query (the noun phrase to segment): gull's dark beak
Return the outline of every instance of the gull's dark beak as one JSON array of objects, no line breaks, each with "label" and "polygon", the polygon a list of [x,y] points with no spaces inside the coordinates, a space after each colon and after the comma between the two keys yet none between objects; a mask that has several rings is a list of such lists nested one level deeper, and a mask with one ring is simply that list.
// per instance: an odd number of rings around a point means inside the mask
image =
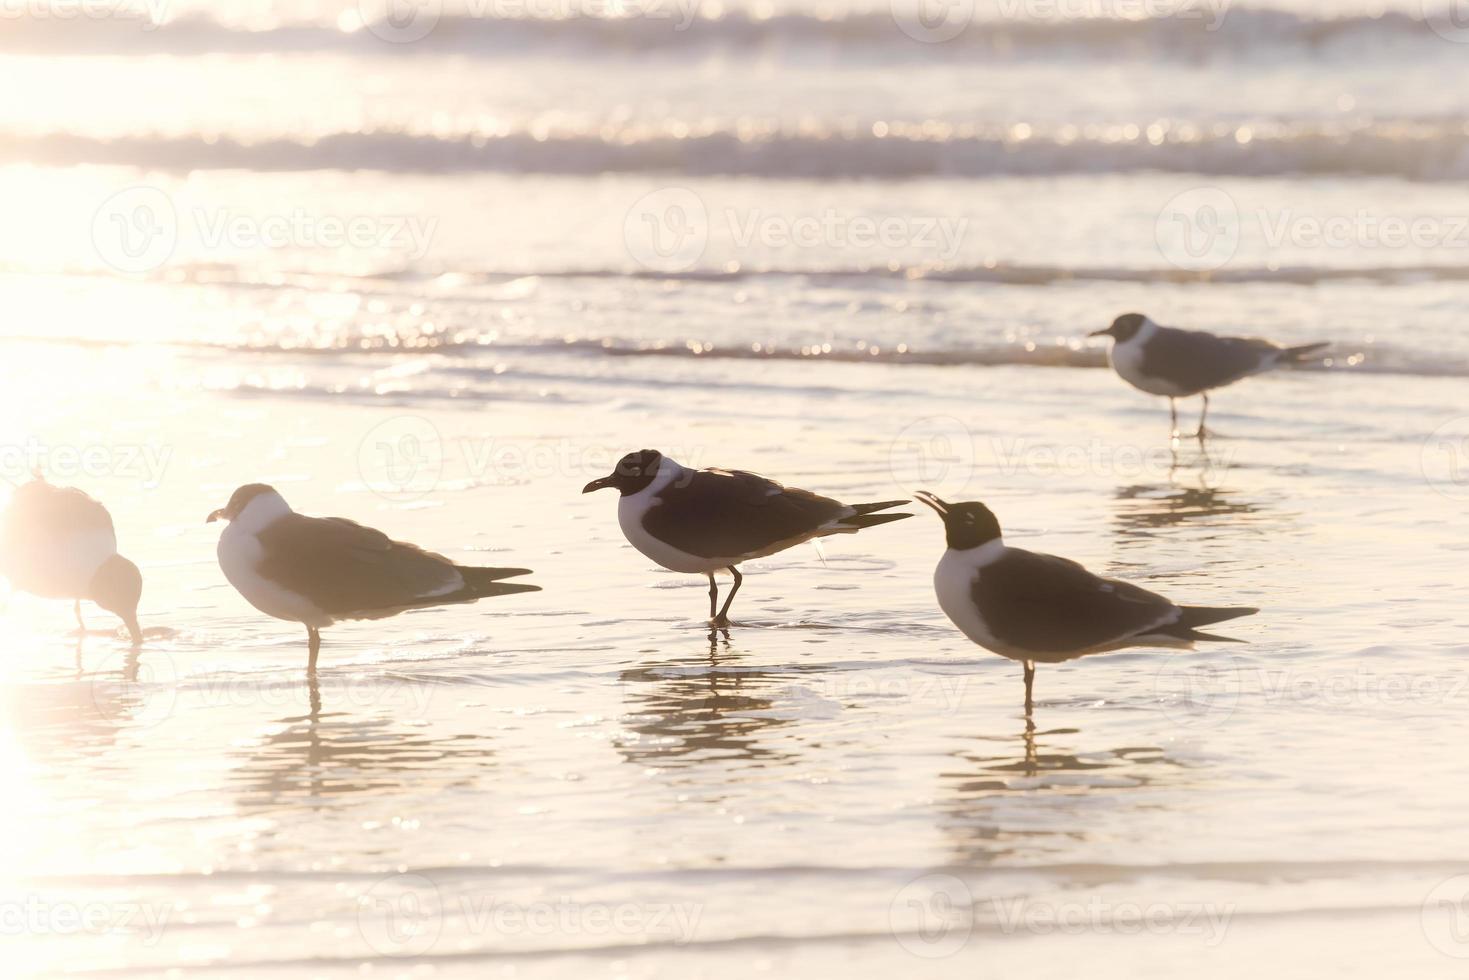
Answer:
[{"label": "gull's dark beak", "polygon": [[1089,337],[1108,336],[1113,336],[1111,329],[1111,327],[1106,328],[1090,332],[1087,336]]},{"label": "gull's dark beak", "polygon": [[919,491],[914,494],[914,498],[935,510],[938,515],[942,518],[949,512],[950,505],[931,493],[926,491]]},{"label": "gull's dark beak", "polygon": [[615,475],[611,475],[588,482],[582,491],[583,494],[609,487],[615,486]]},{"label": "gull's dark beak", "polygon": [[224,517],[224,509],[216,509],[210,513],[206,519],[206,523],[212,523]]}]

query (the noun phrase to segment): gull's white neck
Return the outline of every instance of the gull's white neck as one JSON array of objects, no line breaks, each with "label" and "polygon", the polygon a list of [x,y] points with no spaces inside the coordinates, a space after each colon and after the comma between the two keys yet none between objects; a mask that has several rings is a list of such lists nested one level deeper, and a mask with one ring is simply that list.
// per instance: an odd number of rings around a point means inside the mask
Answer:
[{"label": "gull's white neck", "polygon": [[1006,552],[1002,538],[997,538],[976,547],[967,549],[947,549],[936,567],[933,580],[936,597],[940,607],[950,620],[972,641],[992,651],[1005,654],[1005,646],[992,633],[989,625],[983,618],[973,598],[973,590],[977,582],[985,575],[984,568],[998,560]]},{"label": "gull's white neck", "polygon": [[973,569],[979,569],[992,563],[1002,556],[1005,550],[1003,538],[996,538],[976,547],[965,549],[948,548],[941,561],[948,564],[963,565]]},{"label": "gull's white neck", "polygon": [[276,521],[292,512],[290,507],[280,494],[272,491],[258,494],[250,500],[240,514],[231,521],[230,530],[237,534],[258,534]]}]

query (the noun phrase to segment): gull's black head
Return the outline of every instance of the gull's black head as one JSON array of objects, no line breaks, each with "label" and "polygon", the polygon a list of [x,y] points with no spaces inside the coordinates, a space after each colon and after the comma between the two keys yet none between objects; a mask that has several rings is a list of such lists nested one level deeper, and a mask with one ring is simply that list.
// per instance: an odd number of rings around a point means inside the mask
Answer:
[{"label": "gull's black head", "polygon": [[220,519],[233,520],[240,515],[251,500],[263,493],[276,493],[273,487],[265,484],[255,483],[240,486],[231,496],[226,506],[211,512],[207,518],[206,524]]},{"label": "gull's black head", "polygon": [[947,503],[931,493],[924,491],[914,494],[915,499],[933,508],[944,522],[948,547],[957,550],[968,550],[1001,538],[1001,528],[995,516],[982,502]]},{"label": "gull's black head", "polygon": [[1123,342],[1129,340],[1141,330],[1147,318],[1143,315],[1138,313],[1127,313],[1117,317],[1108,328],[1092,332],[1089,336],[1111,336],[1118,342]]},{"label": "gull's black head", "polygon": [[137,619],[137,610],[142,590],[142,575],[135,564],[119,555],[114,554],[99,567],[90,584],[88,597],[102,608],[120,617],[127,628],[134,646],[141,643],[142,636]]},{"label": "gull's black head", "polygon": [[664,457],[656,450],[645,449],[625,455],[616,465],[612,473],[607,476],[592,481],[585,486],[582,492],[586,493],[608,487],[615,487],[624,496],[639,492],[650,484],[658,473]]}]

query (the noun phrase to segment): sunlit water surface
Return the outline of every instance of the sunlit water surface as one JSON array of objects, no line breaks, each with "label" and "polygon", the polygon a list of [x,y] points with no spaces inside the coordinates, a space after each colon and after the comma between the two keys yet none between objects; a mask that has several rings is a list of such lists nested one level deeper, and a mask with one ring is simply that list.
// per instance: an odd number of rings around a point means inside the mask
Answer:
[{"label": "sunlit water surface", "polygon": [[[0,471],[13,484],[36,466],[105,500],[146,584],[140,657],[96,608],[78,639],[69,605],[5,592],[0,744],[9,795],[0,842],[8,968],[32,973],[441,976],[894,976],[1017,977],[1460,976],[1465,945],[1464,663],[1466,274],[1454,216],[1469,214],[1450,96],[1462,48],[1367,18],[1327,45],[1297,23],[1260,53],[1234,35],[1184,58],[1141,42],[1135,72],[1114,65],[1080,86],[1075,47],[1101,67],[1105,42],[1040,35],[998,60],[847,37],[812,14],[771,47],[731,28],[703,47],[549,35],[508,57],[468,40],[444,59],[271,25],[245,4],[203,27],[159,31],[118,50],[43,24],[2,59],[52,102],[0,106],[9,149],[1,174]],[[1198,651],[1131,650],[1041,669],[1028,723],[1018,666],[972,646],[941,617],[930,590],[942,529],[920,506],[911,520],[749,563],[728,634],[708,631],[704,581],[658,570],[622,541],[611,496],[578,493],[624,452],[649,445],[692,464],[747,468],[849,500],[884,500],[920,489],[991,504],[1011,543],[1061,554],[1192,603],[1261,607]],[[543,592],[329,629],[316,686],[306,683],[304,630],[257,614],[222,579],[206,514],[249,481],[270,481],[302,512],[358,519],[466,562],[530,566]],[[1085,334],[1131,308],[1186,326],[1335,344],[1322,365],[1251,380],[1214,397],[1209,446],[1168,439],[1166,405],[1122,385]],[[1237,209],[1228,251],[1181,252],[1165,221],[1176,197]],[[646,195],[673,191],[699,223],[697,255],[643,239]],[[1361,230],[1359,213],[1431,224],[1430,240],[1386,245]],[[1354,221],[1343,246],[1277,232],[1282,218]],[[952,125],[893,150],[871,127],[881,120]],[[900,221],[896,240],[852,238],[855,219]],[[322,220],[369,219],[365,238],[334,243]],[[815,245],[777,236],[803,218],[825,223]],[[1388,65],[1351,56],[1386,32]],[[300,22],[341,24],[327,4]]]}]

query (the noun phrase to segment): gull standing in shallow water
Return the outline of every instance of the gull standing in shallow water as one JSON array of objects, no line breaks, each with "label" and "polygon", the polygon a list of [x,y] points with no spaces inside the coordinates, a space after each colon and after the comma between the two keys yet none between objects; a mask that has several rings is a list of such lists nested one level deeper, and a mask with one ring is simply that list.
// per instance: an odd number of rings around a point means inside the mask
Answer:
[{"label": "gull standing in shallow water", "polygon": [[117,553],[115,530],[109,513],[103,505],[80,490],[53,486],[39,476],[17,489],[0,525],[0,571],[16,589],[43,597],[73,600],[79,631],[86,634],[80,601],[89,600],[121,618],[135,647],[143,641],[136,614],[142,591],[142,577],[136,565]]},{"label": "gull standing in shallow water", "polygon": [[[743,579],[736,566],[741,562],[771,555],[813,538],[848,533],[913,516],[907,513],[879,514],[875,512],[906,504],[907,500],[849,505],[805,490],[790,488],[750,472],[716,469],[691,470],[652,449],[624,455],[611,474],[586,484],[583,494],[608,487],[619,490],[618,520],[625,537],[640,552],[668,570],[708,576],[711,624],[728,625],[728,611]],[[713,572],[728,569],[735,581],[722,607],[716,612],[718,593]]]},{"label": "gull standing in shallow water", "polygon": [[971,641],[1024,666],[1026,713],[1033,707],[1032,690],[1036,663],[1059,663],[1090,654],[1136,646],[1188,647],[1200,640],[1236,642],[1198,631],[1198,627],[1257,613],[1258,608],[1179,606],[1163,596],[1122,581],[1099,577],[1071,560],[1005,546],[997,519],[982,502],[949,503],[925,491],[914,496],[936,511],[945,524],[947,548],[934,573],[934,588],[942,611]]},{"label": "gull standing in shallow water", "polygon": [[315,672],[321,629],[338,621],[385,618],[409,609],[474,601],[481,598],[540,590],[537,585],[501,583],[502,579],[531,573],[529,569],[463,566],[411,544],[391,540],[381,532],[342,518],[315,518],[295,513],[275,489],[262,483],[239,486],[225,507],[210,513],[207,522],[223,519],[230,523],[220,536],[216,554],[225,576],[249,603],[268,615],[307,626],[310,670]]},{"label": "gull standing in shallow water", "polygon": [[1209,404],[1208,391],[1281,366],[1296,364],[1313,353],[1330,345],[1326,341],[1286,348],[1261,338],[1224,337],[1205,332],[1160,326],[1142,314],[1130,313],[1118,316],[1108,328],[1090,333],[1090,337],[1107,336],[1115,340],[1109,352],[1109,363],[1124,380],[1144,392],[1170,398],[1171,435],[1177,433],[1176,398],[1200,394],[1204,402],[1196,435],[1201,442],[1208,433],[1205,425]]}]

